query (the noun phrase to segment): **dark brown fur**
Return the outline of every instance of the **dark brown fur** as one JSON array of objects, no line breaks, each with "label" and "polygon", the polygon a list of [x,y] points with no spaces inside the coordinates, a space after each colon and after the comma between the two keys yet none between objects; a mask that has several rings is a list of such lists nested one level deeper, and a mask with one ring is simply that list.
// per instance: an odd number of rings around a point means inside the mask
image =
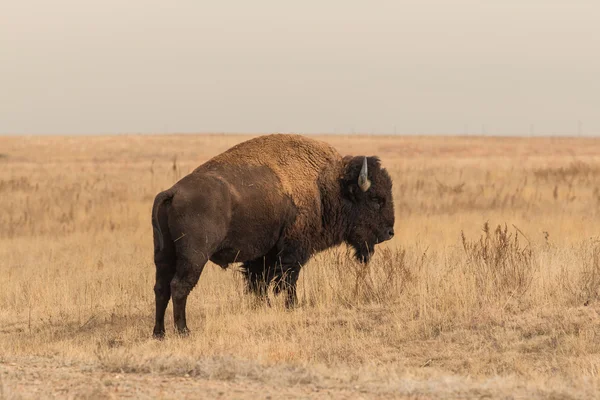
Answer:
[{"label": "dark brown fur", "polygon": [[298,135],[277,135],[262,136],[242,143],[208,161],[167,190],[156,195],[152,213],[156,271],[156,321],[154,336],[164,336],[164,315],[169,299],[173,299],[175,326],[180,333],[187,332],[185,309],[188,294],[196,284],[207,260],[226,268],[230,263],[241,262],[249,291],[265,297],[268,284],[274,282],[274,292],[287,291],[286,303],[289,307],[296,303],[296,283],[301,266],[315,253],[344,242],[354,247],[358,261],[367,262],[374,250],[374,245],[393,237],[394,214],[391,179],[376,157],[368,157],[368,176],[372,186],[364,193],[357,184],[364,157],[341,157],[330,145]]}]

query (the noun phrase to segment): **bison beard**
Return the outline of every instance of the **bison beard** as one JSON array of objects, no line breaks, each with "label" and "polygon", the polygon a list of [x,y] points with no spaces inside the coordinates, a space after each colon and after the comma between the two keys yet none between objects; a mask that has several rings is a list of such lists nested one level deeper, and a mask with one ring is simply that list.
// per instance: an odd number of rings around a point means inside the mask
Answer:
[{"label": "bison beard", "polygon": [[374,252],[374,246],[370,246],[367,244],[365,244],[361,246],[354,247],[355,253],[355,257],[359,262],[364,263],[368,263],[370,260]]},{"label": "bison beard", "polygon": [[248,292],[266,300],[268,288],[272,283],[274,294],[286,293],[285,303],[288,308],[297,304],[296,284],[301,268],[314,253],[345,242],[354,248],[356,260],[367,263],[370,259],[375,245],[393,237],[394,216],[391,179],[376,157],[353,156],[341,157],[330,145],[297,135],[277,135],[262,136],[242,143],[211,159],[168,189],[156,196],[152,212],[154,239],[156,318],[154,337],[161,338],[165,335],[164,316],[169,300],[173,300],[175,327],[180,334],[187,334],[186,307],[188,295],[195,286],[205,265],[209,260],[225,268],[232,263],[241,262]]}]

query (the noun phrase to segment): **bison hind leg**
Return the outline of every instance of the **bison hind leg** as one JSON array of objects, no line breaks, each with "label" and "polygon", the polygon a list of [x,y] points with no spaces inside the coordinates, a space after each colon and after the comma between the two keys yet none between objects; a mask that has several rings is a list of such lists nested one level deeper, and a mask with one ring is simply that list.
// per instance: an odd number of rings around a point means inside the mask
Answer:
[{"label": "bison hind leg", "polygon": [[177,254],[176,271],[174,276],[170,283],[173,302],[173,314],[175,326],[179,335],[187,335],[189,331],[186,318],[186,307],[188,295],[196,285],[204,268],[208,258],[204,256],[187,257],[183,255]]},{"label": "bison hind leg", "polygon": [[153,331],[153,338],[160,339],[164,338],[165,332],[164,319],[166,310],[171,297],[171,281],[175,274],[175,257],[173,252],[164,251],[155,255],[156,273],[156,279],[154,287],[155,297],[155,325]]}]

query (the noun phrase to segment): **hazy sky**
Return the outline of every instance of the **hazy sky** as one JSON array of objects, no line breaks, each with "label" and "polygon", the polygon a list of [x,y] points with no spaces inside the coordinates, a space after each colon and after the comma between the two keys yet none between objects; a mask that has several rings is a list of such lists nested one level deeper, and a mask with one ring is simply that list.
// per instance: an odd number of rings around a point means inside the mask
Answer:
[{"label": "hazy sky", "polygon": [[600,134],[600,0],[431,0],[397,1],[307,0],[297,1],[273,0],[216,1],[180,0],[0,0],[0,134],[45,133],[222,132],[362,132],[416,134],[572,134]]}]

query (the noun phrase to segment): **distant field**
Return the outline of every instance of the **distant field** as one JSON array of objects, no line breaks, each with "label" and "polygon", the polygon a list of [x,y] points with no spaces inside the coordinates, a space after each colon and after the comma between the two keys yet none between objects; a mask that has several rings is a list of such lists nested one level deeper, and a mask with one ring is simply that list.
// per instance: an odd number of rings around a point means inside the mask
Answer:
[{"label": "distant field", "polygon": [[436,137],[320,136],[344,154],[379,155],[393,177],[396,214],[395,238],[380,247],[368,269],[348,259],[344,246],[318,255],[302,271],[299,282],[300,308],[287,312],[277,298],[271,308],[259,306],[243,293],[242,278],[234,266],[225,271],[214,265],[208,265],[188,302],[190,338],[175,338],[169,305],[167,338],[163,343],[151,340],[154,306],[154,273],[150,211],[155,194],[169,186],[203,162],[250,136],[209,135],[130,136],[90,137],[0,137],[0,277],[0,398],[74,397],[79,398],[113,398],[127,395],[139,398],[224,397],[395,397],[418,398],[441,397],[600,398],[600,139]]}]

